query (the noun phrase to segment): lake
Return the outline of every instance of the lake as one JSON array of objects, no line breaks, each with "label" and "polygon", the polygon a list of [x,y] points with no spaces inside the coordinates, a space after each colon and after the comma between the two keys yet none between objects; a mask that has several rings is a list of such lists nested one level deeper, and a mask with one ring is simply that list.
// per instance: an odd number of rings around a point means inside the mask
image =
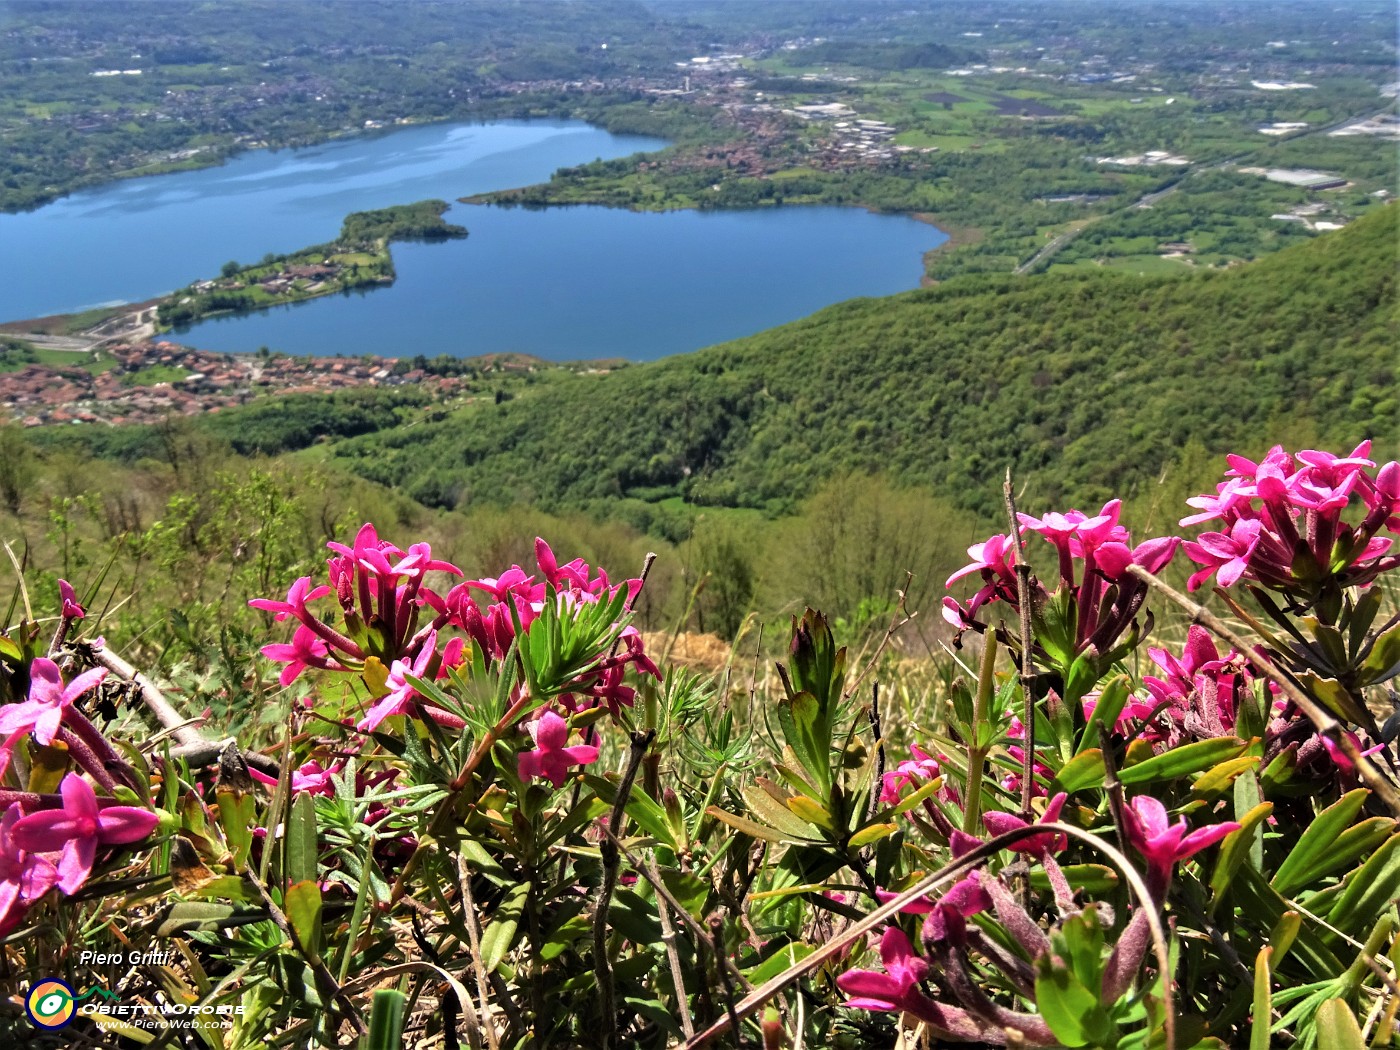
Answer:
[{"label": "lake", "polygon": [[[263,346],[293,354],[471,355],[514,350],[557,360],[618,356],[641,360],[687,351],[790,321],[839,300],[916,288],[922,273],[921,255],[947,239],[940,230],[909,218],[834,207],[783,207],[748,211],[640,213],[591,206],[531,210],[456,204],[445,218],[471,231],[464,241],[394,244],[395,285],[242,316],[206,320],[176,336],[188,344],[214,350],[251,351]],[[558,167],[663,148],[661,139],[608,133],[577,121],[506,121],[493,123],[420,125],[300,149],[246,152],[219,168],[125,181],[72,195],[31,213],[0,216],[0,319],[42,316],[117,301],[139,301],[215,274],[226,260],[251,261],[333,239],[346,213],[435,197],[447,199],[543,181]]]}]

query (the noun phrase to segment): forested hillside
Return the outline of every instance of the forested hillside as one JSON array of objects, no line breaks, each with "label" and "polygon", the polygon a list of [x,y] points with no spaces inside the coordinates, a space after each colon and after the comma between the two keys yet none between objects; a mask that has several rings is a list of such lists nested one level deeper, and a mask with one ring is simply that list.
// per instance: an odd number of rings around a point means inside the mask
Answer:
[{"label": "forested hillside", "polygon": [[966,279],[888,299],[850,301],[789,325],[688,356],[544,386],[511,402],[469,409],[436,423],[362,436],[339,445],[336,453],[361,474],[438,506],[535,501],[547,507],[586,507],[608,498],[614,511],[679,495],[700,504],[786,509],[838,470],[882,470],[897,479],[931,485],[938,495],[974,510],[990,511],[996,489],[986,481],[1009,465],[1030,480],[1036,497],[1087,502],[1128,491],[1194,449],[1262,451],[1276,441],[1345,443],[1366,436],[1391,444],[1400,433],[1400,405],[1395,396],[1397,327],[1394,262],[1400,212],[1392,205],[1340,231],[1240,268],[1173,278],[1136,277],[1108,272]]}]

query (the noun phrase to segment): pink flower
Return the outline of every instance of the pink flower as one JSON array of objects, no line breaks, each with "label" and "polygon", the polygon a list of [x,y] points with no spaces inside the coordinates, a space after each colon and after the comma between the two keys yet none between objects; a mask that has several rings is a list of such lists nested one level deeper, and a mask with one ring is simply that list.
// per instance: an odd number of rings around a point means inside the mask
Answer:
[{"label": "pink flower", "polygon": [[251,607],[273,612],[275,621],[281,622],[292,616],[305,623],[313,619],[307,608],[307,603],[331,593],[330,587],[323,585],[312,589],[310,577],[301,577],[294,582],[289,590],[285,601],[278,601],[274,599],[254,599],[247,602]]},{"label": "pink flower", "polygon": [[1193,591],[1218,570],[1217,582],[1222,587],[1229,587],[1239,580],[1248,568],[1250,557],[1260,542],[1263,525],[1258,519],[1246,519],[1233,523],[1228,533],[1203,533],[1196,542],[1186,541],[1184,548],[1191,559],[1204,567],[1188,579],[1188,591]]},{"label": "pink flower", "polygon": [[160,822],[152,811],[134,807],[116,806],[99,809],[95,792],[81,776],[70,772],[63,779],[59,789],[64,803],[63,810],[44,810],[20,818],[11,829],[13,841],[21,850],[37,853],[61,852],[57,867],[57,886],[64,893],[70,895],[83,885],[91,871],[99,845],[119,845],[137,842],[149,836]]},{"label": "pink flower", "polygon": [[1151,888],[1159,895],[1165,891],[1175,864],[1217,842],[1241,826],[1236,822],[1230,821],[1190,832],[1184,816],[1174,824],[1169,823],[1166,807],[1157,799],[1143,795],[1135,798],[1124,812],[1127,836],[1131,844],[1147,860]]},{"label": "pink flower", "polygon": [[85,609],[78,603],[74,589],[66,580],[59,579],[58,583],[62,607],[62,617],[66,620],[76,620],[84,618],[86,614]]},{"label": "pink flower", "polygon": [[914,953],[909,937],[897,927],[890,925],[882,936],[880,953],[885,972],[855,969],[846,971],[837,977],[837,987],[851,998],[846,1002],[847,1007],[888,1012],[908,1012],[916,1016],[925,1016],[933,1005],[919,988],[928,974],[928,962]]},{"label": "pink flower", "polygon": [[899,802],[902,794],[906,788],[917,789],[921,784],[933,780],[942,774],[936,761],[917,746],[911,746],[912,759],[902,762],[893,770],[883,774],[881,790],[879,800],[882,804],[895,805]]},{"label": "pink flower", "polygon": [[8,737],[5,750],[11,746],[15,735],[32,730],[35,740],[44,745],[51,744],[61,725],[64,710],[78,698],[97,686],[108,675],[106,669],[93,669],[81,674],[65,687],[58,666],[49,658],[37,657],[30,664],[30,687],[27,701],[6,707],[0,714],[0,734]]},{"label": "pink flower", "polygon": [[21,817],[21,806],[16,802],[10,806],[0,821],[0,935],[8,931],[21,919],[25,910],[24,902],[33,901],[43,896],[57,881],[57,873],[51,860],[44,855],[25,852],[16,843],[13,836],[14,825]]},{"label": "pink flower", "polygon": [[[334,763],[329,768],[323,769],[318,761],[311,760],[291,772],[290,788],[294,794],[305,792],[315,795],[333,796],[334,792],[332,777],[342,769],[343,762]],[[275,787],[278,778],[251,767],[248,772],[252,778],[268,786]]]},{"label": "pink flower", "polygon": [[[1062,851],[1067,844],[1065,835],[1046,833],[1025,838],[1009,847],[1012,851],[1043,858],[1048,853]],[[989,833],[993,836],[1032,826],[1024,820],[1012,814],[993,810],[983,815],[982,820]],[[1049,802],[1043,815],[1037,819],[1036,824],[1049,824],[1057,821],[1067,799],[1067,794],[1062,792],[1055,795]]]},{"label": "pink flower", "polygon": [[271,644],[262,647],[260,651],[263,656],[273,661],[287,663],[279,677],[280,684],[285,687],[289,685],[307,668],[331,669],[334,665],[328,660],[329,649],[324,641],[305,625],[298,625],[290,644]]},{"label": "pink flower", "polygon": [[595,762],[599,755],[599,748],[591,745],[564,747],[569,731],[567,722],[553,711],[547,711],[529,727],[537,749],[519,754],[519,775],[521,779],[538,778],[548,780],[556,789],[562,786],[570,767]]}]

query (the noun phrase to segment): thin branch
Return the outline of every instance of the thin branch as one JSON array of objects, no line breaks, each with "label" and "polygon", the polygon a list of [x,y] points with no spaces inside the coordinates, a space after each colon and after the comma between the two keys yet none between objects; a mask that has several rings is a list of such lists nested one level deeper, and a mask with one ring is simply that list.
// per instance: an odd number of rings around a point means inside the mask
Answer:
[{"label": "thin branch", "polygon": [[743,1035],[735,1007],[735,996],[733,983],[728,969],[724,964],[727,954],[725,948],[723,920],[720,914],[714,914],[709,919],[711,930],[711,946],[721,984],[729,1029],[733,1034],[736,1046],[742,1050],[744,1043]]},{"label": "thin branch", "polygon": [[1400,792],[1360,751],[1355,742],[1345,731],[1343,725],[1326,709],[1309,696],[1256,645],[1214,614],[1174,588],[1137,565],[1129,565],[1126,571],[1162,592],[1165,596],[1191,614],[1191,622],[1200,625],[1228,642],[1280,688],[1286,697],[1296,705],[1313,724],[1318,732],[1332,741],[1356,767],[1360,778],[1396,816],[1400,816]]},{"label": "thin branch", "polygon": [[[185,718],[166,697],[161,689],[150,679],[109,649],[84,645],[80,647],[83,654],[118,678],[134,686],[146,707],[176,744],[171,750],[172,757],[185,759],[192,767],[205,766],[217,761],[229,746],[237,746],[233,737],[212,741],[200,732],[195,721]],[[263,755],[240,750],[239,754],[246,764],[268,773],[275,773],[279,767],[276,761]]]},{"label": "thin branch", "polygon": [[464,921],[467,929],[480,1004],[479,1015],[491,1050],[500,1050],[494,1026],[489,1017],[489,1001],[487,976],[481,954],[481,931],[474,897],[471,887],[471,873],[464,855],[457,850],[457,870],[465,907]]},{"label": "thin branch", "polygon": [[613,975],[607,947],[609,910],[619,871],[619,851],[613,840],[618,837],[625,819],[625,808],[643,758],[657,732],[653,729],[632,733],[627,766],[618,788],[608,825],[609,835],[600,845],[604,871],[594,915],[593,930],[593,960],[604,1023],[603,1046],[610,1046],[617,1036],[616,1002]]},{"label": "thin branch", "polygon": [[[879,681],[872,683],[872,698],[868,716],[876,751],[876,764],[874,785],[882,782],[887,762],[879,705]],[[867,820],[873,819],[880,805],[878,792],[872,789],[867,814]]]},{"label": "thin branch", "polygon": [[[676,994],[681,1026],[686,1038],[691,1039],[696,1035],[689,1009],[682,964],[679,952],[675,927],[670,914],[671,910],[664,897],[658,895],[658,914],[662,932],[662,940],[665,948],[671,975]],[[661,883],[661,878],[652,861],[647,863],[647,878],[655,885]]]}]

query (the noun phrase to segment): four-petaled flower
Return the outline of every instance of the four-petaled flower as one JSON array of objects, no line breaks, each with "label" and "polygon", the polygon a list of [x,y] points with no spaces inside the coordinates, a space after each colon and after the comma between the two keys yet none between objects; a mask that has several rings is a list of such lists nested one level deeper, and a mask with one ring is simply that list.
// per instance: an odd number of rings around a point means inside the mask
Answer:
[{"label": "four-petaled flower", "polygon": [[1149,886],[1158,896],[1165,891],[1175,864],[1212,845],[1241,826],[1232,820],[1190,832],[1184,816],[1173,825],[1162,802],[1150,796],[1137,796],[1124,811],[1127,837],[1132,845],[1147,861],[1149,872]]},{"label": "four-petaled flower", "polygon": [[101,682],[108,673],[106,669],[92,669],[78,676],[65,687],[58,665],[46,657],[38,657],[31,662],[29,695],[25,702],[7,707],[0,713],[0,734],[8,738],[4,747],[7,751],[17,734],[30,731],[40,744],[49,745],[57,734],[63,719],[64,709]]},{"label": "four-petaled flower", "polygon": [[519,775],[522,780],[536,777],[548,780],[555,789],[563,785],[568,769],[573,766],[590,764],[598,759],[599,747],[581,744],[569,747],[564,746],[568,736],[568,722],[553,711],[547,711],[529,727],[537,749],[519,754]]},{"label": "four-petaled flower", "polygon": [[[334,763],[328,768],[323,768],[318,761],[312,760],[291,771],[290,785],[293,795],[304,792],[316,795],[332,796],[334,793],[333,776],[343,768],[343,762]],[[275,786],[278,778],[253,768],[248,768],[249,775],[254,779],[268,786]]]},{"label": "four-petaled flower", "polygon": [[908,1012],[918,1016],[926,1013],[931,1003],[919,987],[928,974],[928,962],[914,952],[908,936],[896,926],[889,926],[881,938],[880,955],[885,972],[855,969],[839,974],[836,982],[839,989],[851,998],[845,1003],[848,1007],[878,1011]]},{"label": "four-petaled flower", "polygon": [[93,788],[79,775],[70,772],[63,779],[59,789],[64,803],[62,810],[42,810],[23,817],[14,823],[11,832],[13,841],[20,849],[33,853],[61,852],[57,865],[57,886],[64,893],[70,895],[83,885],[91,871],[99,845],[122,845],[137,842],[149,836],[158,824],[158,817],[149,810],[126,806],[99,808]]}]

